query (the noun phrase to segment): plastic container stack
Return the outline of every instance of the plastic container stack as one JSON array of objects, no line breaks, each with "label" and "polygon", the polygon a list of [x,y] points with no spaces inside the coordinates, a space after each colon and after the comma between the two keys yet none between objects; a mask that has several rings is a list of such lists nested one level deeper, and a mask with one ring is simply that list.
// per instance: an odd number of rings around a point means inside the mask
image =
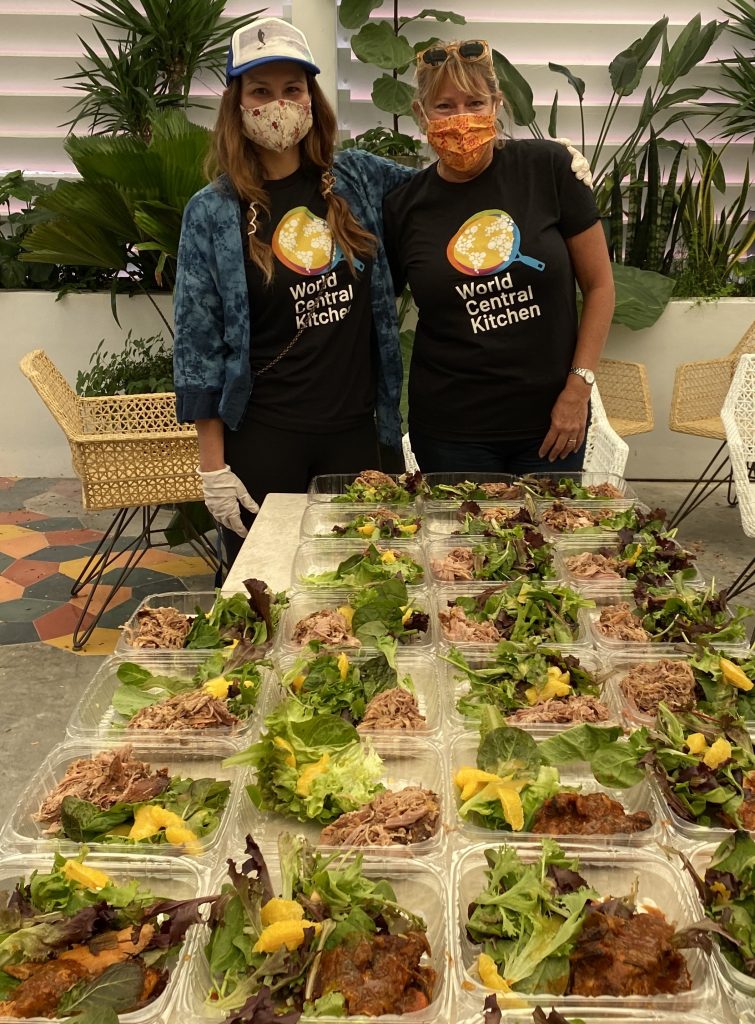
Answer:
[{"label": "plastic container stack", "polygon": [[[476,967],[479,952],[466,931],[468,916],[485,884],[486,851],[510,844],[526,864],[537,859],[542,838],[532,832],[485,828],[461,817],[456,772],[476,762],[480,724],[456,706],[468,695],[469,681],[449,656],[454,648],[474,671],[492,667],[497,643],[457,642],[445,636],[440,617],[459,598],[478,598],[492,588],[521,587],[519,580],[440,580],[432,564],[453,549],[496,544],[496,537],[454,534],[463,517],[462,502],[473,501],[482,509],[527,510],[553,553],[554,576],[527,582],[546,590],[571,586],[597,606],[579,609],[569,642],[548,642],[547,647],[578,661],[597,681],[609,718],[598,724],[632,730],[654,722],[625,695],[620,684],[628,671],[663,659],[688,660],[693,648],[606,640],[595,626],[601,608],[631,598],[629,584],[582,584],[565,569],[565,556],[616,544],[615,530],[576,534],[555,531],[540,521],[554,500],[537,492],[537,477],[521,482],[501,475],[439,474],[426,477],[422,495],[405,494],[397,478],[394,501],[356,502],[344,500],[355,477],[316,478],[310,490],[286,608],[255,677],[256,699],[237,722],[198,729],[128,728],[133,703],[123,703],[123,683],[147,669],[156,680],[182,678],[198,688],[208,683],[202,667],[218,650],[139,649],[121,640],[117,653],[100,667],[70,719],[67,740],[51,753],[30,782],[0,835],[2,887],[34,869],[49,870],[55,850],[74,857],[81,845],[48,837],[35,814],[72,761],[130,744],[134,755],[173,776],[227,780],[231,787],[217,826],[190,852],[179,844],[137,844],[124,837],[89,843],[89,863],[121,878],[147,878],[160,895],[189,896],[219,892],[226,879],[226,861],[243,861],[246,835],[251,833],[265,855],[276,894],[280,888],[277,837],[287,830],[319,843],[320,825],[257,808],[248,791],[255,783],[255,768],[223,763],[264,736],[266,719],[302,686],[301,659],[334,652],[343,668],[363,666],[380,655],[378,643],[346,641],[313,652],[296,641],[297,624],[315,611],[337,610],[350,629],[357,586],[333,587],[311,580],[374,545],[381,558],[388,552],[408,556],[422,571],[408,591],[406,614],[428,614],[428,628],[396,647],[395,664],[399,685],[408,676],[424,726],[420,729],[359,728],[359,742],[382,759],[381,784],[390,791],[415,786],[436,794],[441,823],[432,836],[413,845],[361,846],[367,877],[388,879],[400,904],[424,918],[437,982],[430,1005],[403,1016],[382,1016],[387,1021],[483,1023],[483,1001],[489,993]],[[605,898],[635,896],[660,909],[674,928],[687,927],[704,916],[699,896],[675,849],[680,850],[703,873],[719,841],[732,833],[685,822],[668,805],[663,790],[649,777],[628,789],[614,790],[599,786],[586,763],[560,767],[561,784],[585,793],[604,792],[631,813],[647,812],[652,827],[632,833],[553,836],[567,855],[579,859],[579,873]],[[568,1021],[665,1024],[736,1021],[755,1008],[755,978],[733,969],[715,945],[712,953],[684,950],[692,987],[680,994],[589,998],[532,992],[501,1003],[507,1024],[531,1024],[534,1007],[557,1008]],[[193,927],[164,992],[144,1009],[122,1019],[140,1022],[221,1022],[227,1017],[207,998],[211,985],[207,955],[208,927]],[[612,483],[621,498],[559,497],[565,507],[612,512],[639,502],[624,480],[561,473],[581,485]],[[153,595],[148,606],[171,606],[186,615],[211,608],[214,594]],[[520,726],[537,741],[558,737],[569,725],[529,722]],[[745,644],[723,647],[722,654],[741,657],[748,649]],[[224,695],[223,672],[209,681]],[[135,686],[149,705],[149,683]],[[383,526],[367,523],[379,507]],[[496,484],[489,496],[479,485]],[[699,574],[691,586],[705,586]]]}]

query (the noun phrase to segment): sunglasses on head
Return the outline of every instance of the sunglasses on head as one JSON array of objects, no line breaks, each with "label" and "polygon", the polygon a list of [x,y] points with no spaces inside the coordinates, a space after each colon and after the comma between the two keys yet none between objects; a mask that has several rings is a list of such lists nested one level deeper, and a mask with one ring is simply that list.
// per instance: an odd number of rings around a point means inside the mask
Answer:
[{"label": "sunglasses on head", "polygon": [[439,44],[434,45],[417,54],[416,60],[418,65],[423,64],[436,68],[443,64],[454,51],[462,61],[475,62],[489,57],[490,53],[489,44],[484,40],[468,40],[458,43],[452,43],[447,45]]}]

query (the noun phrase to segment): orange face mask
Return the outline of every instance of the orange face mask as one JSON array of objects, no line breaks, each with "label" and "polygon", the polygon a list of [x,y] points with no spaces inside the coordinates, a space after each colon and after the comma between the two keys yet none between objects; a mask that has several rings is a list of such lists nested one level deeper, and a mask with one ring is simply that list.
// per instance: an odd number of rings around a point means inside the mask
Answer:
[{"label": "orange face mask", "polygon": [[480,159],[482,151],[488,144],[496,138],[496,112],[481,114],[459,114],[427,122],[427,137],[429,143],[443,162],[456,171],[464,172],[475,166]]}]

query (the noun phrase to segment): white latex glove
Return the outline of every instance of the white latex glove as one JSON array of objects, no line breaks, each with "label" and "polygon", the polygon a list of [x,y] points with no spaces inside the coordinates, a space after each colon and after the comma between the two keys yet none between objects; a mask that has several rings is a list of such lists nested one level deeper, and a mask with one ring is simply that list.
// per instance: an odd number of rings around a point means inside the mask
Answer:
[{"label": "white latex glove", "polygon": [[593,181],[588,159],[574,146],[569,138],[559,138],[554,140],[565,146],[572,157],[571,165],[571,169],[575,176],[586,185],[591,188]]},{"label": "white latex glove", "polygon": [[248,532],[241,519],[239,505],[243,506],[252,513],[259,513],[259,507],[249,494],[241,480],[225,465],[222,469],[208,472],[197,471],[201,479],[205,503],[209,511],[216,521],[242,537],[246,537]]}]

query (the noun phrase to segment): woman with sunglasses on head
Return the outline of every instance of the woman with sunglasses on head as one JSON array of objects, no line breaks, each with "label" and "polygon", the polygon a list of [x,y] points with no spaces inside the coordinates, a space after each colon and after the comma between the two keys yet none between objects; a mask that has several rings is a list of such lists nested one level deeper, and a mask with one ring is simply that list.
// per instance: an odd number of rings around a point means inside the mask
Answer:
[{"label": "woman with sunglasses on head", "polygon": [[211,183],[193,197],[184,212],[175,293],[175,379],[178,421],[196,423],[200,450],[199,471],[207,507],[222,527],[229,561],[234,559],[260,502],[268,492],[302,492],[315,474],[359,471],[378,464],[378,440],[391,451],[401,452],[399,403],[402,375],[395,301],[387,261],[380,237],[383,195],[408,178],[410,170],[354,148],[334,156],[337,119],[315,79],[318,72],[303,33],[282,20],[267,17],[235,31],[229,50],[226,86],[219,109],[208,167]]},{"label": "woman with sunglasses on head", "polygon": [[[611,320],[614,303],[613,279],[605,240],[590,186],[573,172],[571,152],[557,141],[498,139],[497,118],[503,103],[487,42],[474,40],[436,45],[418,55],[415,114],[439,160],[392,193],[384,203],[384,236],[398,294],[408,281],[419,312],[409,382],[409,430],[413,450],[422,471],[494,471],[520,473],[548,470],[557,458],[564,469],[582,469],[592,383]],[[582,315],[577,317],[575,277],[583,296]]]}]

